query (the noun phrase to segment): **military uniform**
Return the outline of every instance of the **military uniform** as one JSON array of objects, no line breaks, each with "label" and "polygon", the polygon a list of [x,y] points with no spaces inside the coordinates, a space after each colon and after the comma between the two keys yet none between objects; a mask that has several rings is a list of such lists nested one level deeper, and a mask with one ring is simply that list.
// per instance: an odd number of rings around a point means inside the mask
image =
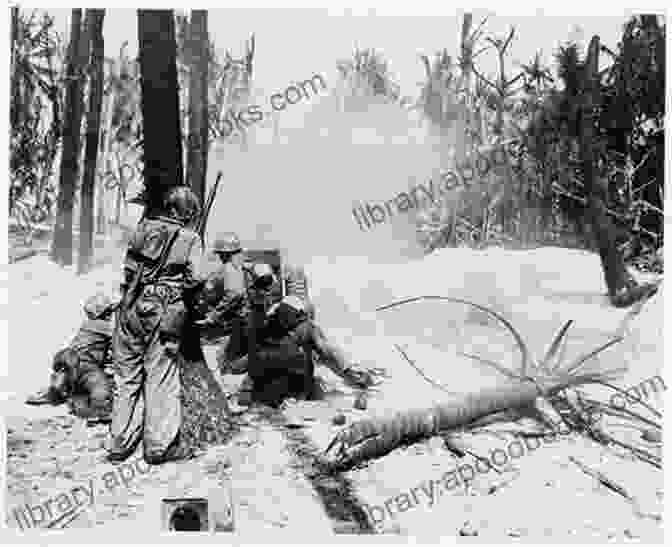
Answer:
[{"label": "military uniform", "polygon": [[218,234],[211,251],[218,256],[222,263],[219,268],[209,275],[198,298],[197,307],[199,312],[204,318],[199,324],[204,327],[203,334],[210,337],[228,336],[227,340],[218,348],[217,359],[220,366],[247,353],[247,319],[249,312],[247,297],[247,290],[251,282],[250,273],[243,265],[242,261],[232,258],[243,252],[239,237],[233,232]]},{"label": "military uniform", "polygon": [[253,390],[265,402],[269,400],[276,401],[284,396],[294,395],[302,393],[309,396],[313,388],[314,365],[313,351],[319,359],[335,373],[358,387],[370,387],[372,380],[368,373],[356,370],[348,364],[345,356],[338,346],[328,340],[321,328],[310,318],[302,303],[296,297],[286,297],[282,302],[271,308],[265,321],[259,326],[257,338],[257,350],[253,366],[250,366],[250,358],[247,354],[232,363],[227,371],[240,374],[247,372],[252,380]]},{"label": "military uniform", "polygon": [[206,282],[204,293],[208,295],[212,295],[211,310],[208,315],[208,320],[225,334],[230,336],[227,343],[222,345],[218,353],[218,359],[231,360],[239,357],[247,352],[246,318],[249,312],[246,296],[246,273],[241,266],[231,263],[226,263],[215,272],[209,276]]},{"label": "military uniform", "polygon": [[74,380],[71,398],[71,406],[74,413],[82,417],[91,417],[108,420],[112,406],[114,385],[113,379],[105,371],[105,365],[110,356],[113,326],[111,320],[97,319],[86,319],[69,346],[77,353],[79,360],[78,366],[72,372]]},{"label": "military uniform", "polygon": [[70,343],[68,347],[54,355],[50,385],[46,391],[28,399],[26,403],[35,405],[44,404],[60,404],[68,402],[74,414],[79,417],[108,421],[112,405],[114,386],[113,380],[104,370],[110,356],[113,329],[112,320],[113,305],[110,299],[99,294],[87,300],[84,307],[87,317]]},{"label": "military uniform", "polygon": [[180,396],[181,390],[178,349],[186,321],[185,289],[194,281],[194,262],[202,253],[198,234],[173,218],[159,217],[141,221],[131,239],[125,260],[125,286],[113,340],[114,361],[118,380],[118,394],[115,400],[111,430],[112,444],[108,453],[108,460],[122,460],[131,455],[142,439],[144,447],[144,459],[149,463],[156,463],[184,457],[186,448],[180,442],[179,433],[182,416]]}]

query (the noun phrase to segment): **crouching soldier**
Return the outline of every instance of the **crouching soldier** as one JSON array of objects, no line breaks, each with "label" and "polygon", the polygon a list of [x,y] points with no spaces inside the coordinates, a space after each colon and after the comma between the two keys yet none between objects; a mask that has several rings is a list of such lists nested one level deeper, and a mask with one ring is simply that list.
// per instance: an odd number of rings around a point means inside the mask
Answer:
[{"label": "crouching soldier", "polygon": [[252,313],[257,315],[250,320],[249,338],[256,338],[249,344],[255,355],[247,354],[224,366],[222,371],[237,374],[248,373],[251,382],[253,398],[272,405],[277,405],[284,397],[302,395],[310,397],[314,394],[314,354],[324,364],[353,387],[370,388],[374,382],[372,374],[364,370],[359,370],[353,365],[348,363],[342,350],[326,337],[322,329],[311,319],[303,301],[295,296],[288,296],[270,308],[267,313],[261,314],[261,301],[251,302]]},{"label": "crouching soldier", "polygon": [[108,297],[100,293],[86,300],[84,307],[86,318],[68,347],[60,351],[54,356],[50,384],[47,389],[27,399],[26,403],[32,405],[50,404],[55,405],[68,403],[73,414],[79,417],[88,419],[90,424],[98,422],[109,423],[113,400],[114,382],[112,376],[106,373],[106,364],[109,360],[112,338],[113,323],[112,318],[117,305]]}]

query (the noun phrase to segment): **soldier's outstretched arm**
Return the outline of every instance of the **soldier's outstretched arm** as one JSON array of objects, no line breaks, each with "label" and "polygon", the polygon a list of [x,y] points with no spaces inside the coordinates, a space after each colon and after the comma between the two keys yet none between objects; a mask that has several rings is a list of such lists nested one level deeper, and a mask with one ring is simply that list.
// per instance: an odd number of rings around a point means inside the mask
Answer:
[{"label": "soldier's outstretched arm", "polygon": [[322,329],[313,321],[310,321],[306,321],[297,329],[300,339],[305,342],[316,351],[321,362],[325,365],[333,372],[345,380],[349,384],[361,388],[367,388],[374,384],[372,375],[367,370],[358,370],[354,363],[349,364],[344,352],[333,340],[329,340]]}]

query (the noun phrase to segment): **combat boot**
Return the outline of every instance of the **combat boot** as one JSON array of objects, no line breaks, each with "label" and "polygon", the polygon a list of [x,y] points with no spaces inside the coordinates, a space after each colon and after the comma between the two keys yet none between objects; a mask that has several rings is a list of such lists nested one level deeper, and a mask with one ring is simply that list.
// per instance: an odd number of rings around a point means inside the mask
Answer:
[{"label": "combat boot", "polygon": [[152,454],[144,453],[143,457],[146,463],[153,465],[160,465],[167,462],[182,461],[192,459],[197,456],[196,450],[184,441],[182,435],[178,435],[176,438],[166,451],[162,454]]},{"label": "combat boot", "polygon": [[67,399],[52,388],[47,388],[27,398],[26,404],[35,406],[42,405],[52,405],[56,406],[65,403]]}]

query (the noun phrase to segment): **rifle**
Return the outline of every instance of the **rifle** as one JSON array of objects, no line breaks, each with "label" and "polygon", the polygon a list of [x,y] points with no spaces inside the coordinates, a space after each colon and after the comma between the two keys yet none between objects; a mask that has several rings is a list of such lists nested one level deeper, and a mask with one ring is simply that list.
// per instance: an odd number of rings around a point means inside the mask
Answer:
[{"label": "rifle", "polygon": [[215,183],[209,192],[205,204],[204,209],[198,224],[197,231],[200,237],[203,248],[205,248],[205,234],[208,218],[219,186],[220,180],[223,175],[222,171],[219,170]]}]

